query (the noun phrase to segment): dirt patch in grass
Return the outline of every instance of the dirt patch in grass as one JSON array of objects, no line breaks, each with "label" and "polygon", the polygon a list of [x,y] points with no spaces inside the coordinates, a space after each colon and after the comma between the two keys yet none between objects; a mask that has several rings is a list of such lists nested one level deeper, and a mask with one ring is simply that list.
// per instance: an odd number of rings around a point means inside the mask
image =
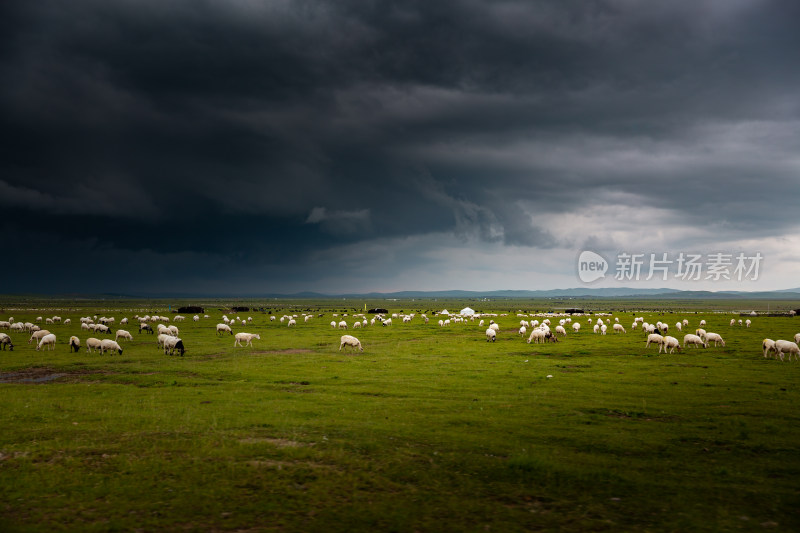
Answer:
[{"label": "dirt patch in grass", "polygon": [[252,437],[250,438],[240,439],[239,443],[246,444],[269,443],[279,448],[306,447],[312,446],[316,443],[307,443],[279,438],[257,437]]},{"label": "dirt patch in grass", "polygon": [[284,468],[290,468],[305,467],[313,469],[338,470],[336,467],[329,465],[306,461],[300,462],[285,461],[265,459],[255,460],[246,461],[248,465],[255,468],[274,468],[280,470]]},{"label": "dirt patch in grass", "polygon": [[7,372],[0,372],[0,383],[33,384],[37,384],[50,383],[59,380],[65,381],[79,380],[81,376],[96,374],[107,373],[108,372],[86,370],[70,371],[36,367]]},{"label": "dirt patch in grass", "polygon": [[272,350],[260,351],[260,350],[249,352],[255,354],[297,354],[314,353],[314,351],[309,349],[286,349],[282,350]]}]

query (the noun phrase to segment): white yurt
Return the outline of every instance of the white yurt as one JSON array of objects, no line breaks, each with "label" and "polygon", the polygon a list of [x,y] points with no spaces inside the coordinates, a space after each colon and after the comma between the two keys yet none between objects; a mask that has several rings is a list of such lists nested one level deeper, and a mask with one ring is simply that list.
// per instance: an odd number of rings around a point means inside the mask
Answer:
[{"label": "white yurt", "polygon": [[472,316],[476,313],[475,312],[474,310],[468,307],[465,307],[465,308],[461,310],[459,314],[464,317],[468,316]]}]

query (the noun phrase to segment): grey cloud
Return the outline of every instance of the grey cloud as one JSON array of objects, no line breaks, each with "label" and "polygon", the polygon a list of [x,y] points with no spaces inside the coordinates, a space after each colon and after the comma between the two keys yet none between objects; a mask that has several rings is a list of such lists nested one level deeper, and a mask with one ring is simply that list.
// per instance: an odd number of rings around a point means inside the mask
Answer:
[{"label": "grey cloud", "polygon": [[[321,250],[334,254],[360,242],[430,241],[455,235],[465,248],[557,250],[587,244],[610,247],[666,229],[665,241],[703,243],[713,234],[728,240],[775,237],[796,231],[796,221],[774,205],[798,194],[796,150],[799,128],[800,44],[800,6],[780,1],[637,4],[621,0],[586,2],[272,2],[112,2],[9,2],[0,9],[0,72],[6,81],[0,89],[0,203],[16,217],[32,219],[55,241],[80,230],[95,243],[86,254],[99,257],[103,248],[123,251],[111,257],[152,265],[171,252],[190,265],[195,257],[235,258],[243,276],[257,277],[260,270],[301,272],[314,279],[310,258]],[[141,240],[143,232],[155,234],[167,223],[184,233],[175,250]],[[231,266],[214,260],[216,268],[189,267],[227,281]],[[613,220],[614,232],[592,227],[594,216]],[[629,208],[630,221],[593,207]],[[6,216],[0,230],[20,229]]]}]

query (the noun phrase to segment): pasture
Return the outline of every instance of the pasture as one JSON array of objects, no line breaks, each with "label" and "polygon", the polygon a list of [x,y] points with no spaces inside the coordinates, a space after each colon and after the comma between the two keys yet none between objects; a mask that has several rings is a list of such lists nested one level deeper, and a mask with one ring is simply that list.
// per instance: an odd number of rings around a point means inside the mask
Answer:
[{"label": "pasture", "polygon": [[[613,308],[628,334],[593,335],[587,316],[575,317],[583,328],[556,343],[528,344],[517,333],[521,311],[547,310],[541,303],[371,302],[393,312],[447,308],[453,313],[465,305],[499,315],[497,341],[489,344],[478,321],[440,328],[434,315],[426,325],[418,314],[410,323],[352,329],[354,310],[339,302],[269,302],[271,313],[299,315],[292,329],[260,310],[226,314],[254,320],[233,330],[260,334],[251,347],[235,348],[232,335],[216,335],[225,301],[205,306],[210,318],[176,323],[188,351],[183,357],[166,355],[156,347],[155,335],[139,334],[133,316],[157,313],[174,318],[163,301],[78,302],[5,306],[0,320],[33,321],[37,316],[71,318],[71,324],[42,325],[58,336],[55,351],[36,351],[25,333],[9,332],[16,348],[0,352],[0,530],[7,531],[466,531],[647,531],[800,530],[800,362],[762,358],[761,339],[792,339],[800,330],[800,317],[754,317],[751,329],[728,324],[740,316],[687,302],[658,304],[641,312],[623,303],[591,302],[595,312]],[[708,330],[721,334],[727,345],[658,355],[658,347],[645,348],[645,334],[630,329],[634,314],[669,323],[670,334],[681,339],[705,318]],[[111,316],[133,334],[122,355],[86,353],[85,338],[110,336],[80,331],[80,316]],[[365,352],[338,351],[342,333],[358,336]],[[85,347],[71,354],[66,343],[75,334]],[[331,328],[330,321],[347,320],[348,331]],[[674,323],[685,318],[691,323],[678,333]],[[315,318],[302,321],[306,308]]]}]

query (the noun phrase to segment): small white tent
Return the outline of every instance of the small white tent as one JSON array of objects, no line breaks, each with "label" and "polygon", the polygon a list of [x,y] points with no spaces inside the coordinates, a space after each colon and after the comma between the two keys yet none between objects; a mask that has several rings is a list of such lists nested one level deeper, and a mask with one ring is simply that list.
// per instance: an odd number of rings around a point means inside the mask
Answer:
[{"label": "small white tent", "polygon": [[439,312],[441,313],[438,314],[444,315],[448,315],[450,314],[448,310],[446,309],[443,310]]},{"label": "small white tent", "polygon": [[468,307],[465,307],[465,308],[461,310],[459,314],[462,316],[472,316],[476,313],[475,312],[474,310]]}]

